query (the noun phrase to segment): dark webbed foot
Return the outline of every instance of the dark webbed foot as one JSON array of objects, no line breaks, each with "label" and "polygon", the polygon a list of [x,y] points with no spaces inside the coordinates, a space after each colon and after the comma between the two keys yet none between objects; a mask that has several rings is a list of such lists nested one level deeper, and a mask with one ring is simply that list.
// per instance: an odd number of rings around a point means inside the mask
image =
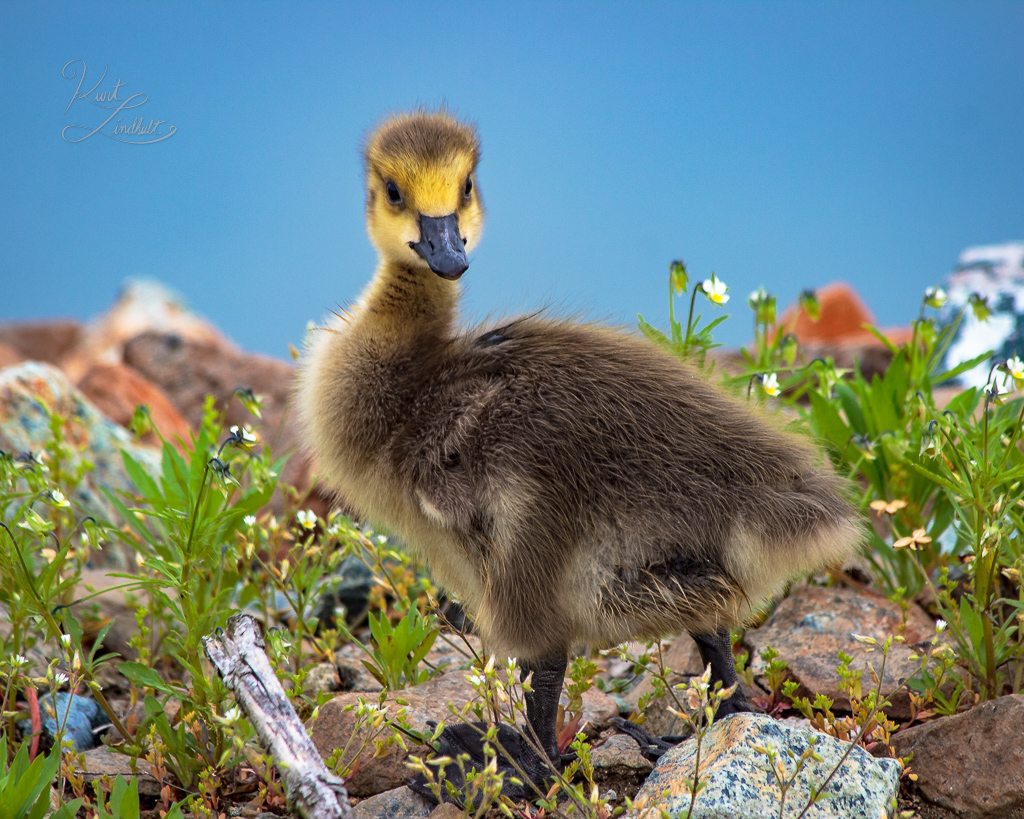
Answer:
[{"label": "dark webbed foot", "polygon": [[[716,713],[716,719],[721,719],[732,714],[758,711],[749,702],[739,686],[733,658],[731,637],[728,629],[722,629],[714,634],[690,634],[697,646],[703,663],[711,668],[710,684],[713,689],[718,682],[725,688],[736,685],[736,689],[730,697],[720,703]],[[653,737],[638,725],[623,719],[613,719],[612,723],[618,730],[630,736],[638,743],[641,754],[654,762],[668,750],[686,738],[682,736]]]},{"label": "dark webbed foot", "polygon": [[[547,791],[546,781],[552,775],[554,766],[538,754],[524,736],[508,725],[499,725],[492,747],[495,751],[497,771],[504,774],[503,794],[514,800],[533,799]],[[444,728],[437,741],[438,754],[451,757],[453,762],[445,766],[444,779],[451,787],[442,783],[442,799],[463,807],[467,799],[464,779],[459,766],[454,760],[461,756],[468,756],[468,761],[464,762],[465,770],[481,770],[489,763],[484,751],[484,737],[488,727],[483,723],[461,723]],[[411,788],[425,797],[436,801],[436,796],[429,788],[425,777],[421,773],[409,783]]]},{"label": "dark webbed foot", "polygon": [[667,751],[683,740],[684,736],[676,736],[654,737],[637,724],[621,718],[613,718],[610,722],[612,726],[622,733],[626,734],[637,742],[641,755],[651,761],[656,761]]},{"label": "dark webbed foot", "polygon": [[[567,653],[560,653],[533,663],[522,663],[521,679],[532,673],[531,692],[525,695],[526,712],[529,729],[537,742],[531,743],[513,727],[504,724],[498,727],[495,745],[497,770],[504,774],[502,794],[514,800],[533,799],[546,792],[546,782],[554,772],[562,770],[563,760],[559,751],[555,729],[559,697],[567,664]],[[485,725],[464,723],[446,727],[437,740],[439,755],[449,756],[455,761],[461,754],[469,757],[465,770],[481,770],[489,763],[484,753]],[[456,763],[446,765],[445,780],[453,786],[457,795],[445,786],[441,797],[446,801],[461,805],[467,801],[464,779]],[[420,775],[410,783],[410,787],[430,799],[436,798],[427,786],[425,777]],[[512,783],[513,778],[520,780],[521,784]]]}]

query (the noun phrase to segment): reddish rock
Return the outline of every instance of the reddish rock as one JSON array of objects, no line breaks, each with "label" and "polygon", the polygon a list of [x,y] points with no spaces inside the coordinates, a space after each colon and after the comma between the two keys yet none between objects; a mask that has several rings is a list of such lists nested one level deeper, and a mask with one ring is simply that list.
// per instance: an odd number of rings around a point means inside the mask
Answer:
[{"label": "reddish rock", "polygon": [[[835,282],[815,290],[820,310],[818,321],[814,321],[798,303],[789,306],[782,312],[777,325],[780,332],[794,333],[802,345],[857,345],[884,346],[873,334],[864,329],[864,325],[875,326],[875,319],[856,291],[844,282]],[[883,329],[882,333],[898,344],[910,338],[910,328],[900,327]]]},{"label": "reddish rock", "polygon": [[[83,324],[70,318],[50,320],[14,322],[0,324],[0,344],[12,351],[17,358],[7,364],[22,360],[34,360],[57,364],[78,344],[83,334]],[[0,352],[0,366],[7,366],[2,363],[4,353]]]},{"label": "reddish rock", "polygon": [[[128,428],[137,405],[147,405],[155,427],[166,440],[188,442],[190,438],[190,426],[160,388],[126,365],[96,363],[88,370],[77,386],[97,407],[108,419]],[[144,443],[160,445],[159,438],[152,432],[142,438]]]},{"label": "reddish rock", "polygon": [[[362,736],[353,737],[356,721],[354,707],[360,698],[369,703],[377,703],[377,695],[351,692],[339,695],[320,708],[317,718],[307,726],[311,737],[320,754],[326,759],[336,748],[349,746],[350,750],[344,761],[358,760],[345,784],[351,796],[364,797],[400,787],[412,775],[405,762],[410,754],[426,756],[426,749],[409,743],[408,751],[392,744],[382,756],[374,758],[374,747],[362,747]],[[458,711],[477,694],[466,679],[467,672],[458,670],[441,674],[423,684],[387,695],[388,715],[393,717],[401,706],[395,701],[400,699],[406,703],[406,718],[410,727],[416,730],[426,730],[428,721],[451,723],[457,721],[449,709],[449,703]],[[615,703],[601,692],[591,689],[584,696],[581,730],[588,725],[591,736],[608,726],[610,719],[618,714]]]},{"label": "reddish rock", "polygon": [[61,366],[73,381],[78,381],[97,363],[115,364],[122,362],[124,345],[130,339],[146,331],[172,333],[185,340],[216,344],[235,349],[229,340],[214,325],[190,312],[172,291],[159,283],[150,281],[129,281],[122,290],[117,301],[109,311],[88,324],[74,349],[69,351],[62,361]]},{"label": "reddish rock", "polygon": [[[667,677],[668,684],[673,686],[702,673],[704,669],[696,644],[688,634],[680,634],[667,648],[663,648],[662,660],[668,672]],[[644,727],[650,734],[658,736],[681,734],[687,730],[684,722],[667,710],[670,706],[675,707],[672,698],[667,696],[652,701],[644,713],[645,720]],[[646,674],[642,680],[624,695],[625,702],[636,709],[641,696],[653,692],[654,686],[650,674]]]},{"label": "reddish rock", "polygon": [[[789,665],[789,676],[801,684],[797,695],[813,697],[820,692],[835,701],[834,709],[850,710],[848,695],[838,690],[838,652],[842,651],[854,657],[852,669],[866,669],[869,662],[876,672],[881,669],[881,648],[872,651],[854,638],[855,634],[873,637],[881,644],[887,636],[900,633],[902,619],[899,607],[880,596],[849,589],[801,586],[785,599],[762,627],[747,632],[743,640],[751,649],[752,665],[755,675],[763,675],[765,665],[759,653],[770,644]],[[934,622],[915,604],[908,609],[904,644],[894,643],[889,654],[882,683],[883,695],[893,691],[901,681],[917,672],[921,662],[907,645],[931,639],[935,632]],[[910,702],[905,688],[891,698],[890,718],[910,719]],[[872,684],[870,672],[865,670],[861,680],[865,693]]]},{"label": "reddish rock", "polygon": [[[212,396],[218,408],[224,412],[226,425],[242,425],[257,429],[263,443],[270,446],[276,455],[297,453],[299,447],[294,423],[288,414],[295,368],[285,361],[257,354],[239,352],[233,346],[211,341],[194,341],[177,335],[150,331],[132,338],[124,347],[124,362],[161,389],[190,425],[200,424],[205,396]],[[301,455],[290,459],[282,480],[304,489],[310,485],[309,465]],[[249,388],[263,399],[262,419],[257,419],[243,405],[234,393],[238,387]]]},{"label": "reddish rock", "polygon": [[[809,361],[819,357],[832,357],[837,367],[848,369],[858,366],[861,373],[867,378],[885,371],[891,359],[891,353],[882,342],[863,326],[875,326],[875,319],[855,290],[846,283],[840,282],[827,285],[815,291],[821,312],[816,323],[798,303],[792,304],[783,311],[777,324],[778,332],[793,333],[800,342],[802,360]],[[898,345],[910,339],[910,327],[882,328],[881,333]]]},{"label": "reddish rock", "polygon": [[[409,743],[410,750],[406,750],[393,743],[381,757],[374,758],[374,747],[362,747],[364,734],[354,736],[356,724],[355,706],[360,698],[369,703],[377,702],[377,695],[353,692],[340,695],[321,707],[317,716],[307,727],[318,752],[326,759],[337,748],[350,747],[344,763],[356,757],[357,761],[345,784],[350,795],[360,797],[370,796],[403,786],[412,773],[405,763],[410,752],[422,756],[426,756],[426,749]],[[459,709],[474,696],[475,692],[465,679],[465,673],[456,671],[440,675],[419,686],[388,695],[388,715],[394,717],[400,707],[394,700],[400,698],[407,703],[406,717],[410,726],[417,730],[425,730],[427,720],[452,722],[447,703]]]},{"label": "reddish rock", "polygon": [[978,705],[965,713],[905,729],[891,737],[897,755],[904,757],[913,754],[909,769],[917,775],[917,789],[925,799],[968,819],[1024,816],[1024,719],[1024,695],[1012,695]]},{"label": "reddish rock", "polygon": [[14,348],[9,345],[0,342],[0,369],[18,363],[25,358]]}]

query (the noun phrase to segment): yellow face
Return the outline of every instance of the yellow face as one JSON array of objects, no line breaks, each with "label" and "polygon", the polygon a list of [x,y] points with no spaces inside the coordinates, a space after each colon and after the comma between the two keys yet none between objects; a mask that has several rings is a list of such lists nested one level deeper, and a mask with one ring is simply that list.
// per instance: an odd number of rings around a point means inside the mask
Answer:
[{"label": "yellow face", "polygon": [[420,112],[388,120],[370,138],[366,147],[367,222],[370,238],[383,258],[416,269],[430,270],[432,266],[414,246],[425,247],[433,224],[445,223],[457,234],[467,252],[477,245],[482,232],[484,212],[476,182],[478,154],[476,136],[472,129],[443,112],[430,114]]}]

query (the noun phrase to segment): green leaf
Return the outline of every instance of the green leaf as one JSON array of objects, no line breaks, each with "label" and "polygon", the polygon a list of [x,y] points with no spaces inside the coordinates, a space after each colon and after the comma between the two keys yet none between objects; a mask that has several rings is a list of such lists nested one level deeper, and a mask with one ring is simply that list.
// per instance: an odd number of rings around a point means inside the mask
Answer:
[{"label": "green leaf", "polygon": [[851,387],[845,382],[840,382],[835,387],[836,394],[850,425],[857,434],[864,435],[868,434],[863,412],[857,395]]},{"label": "green leaf", "polygon": [[968,595],[964,595],[960,601],[960,617],[968,634],[973,647],[979,656],[982,653],[984,641],[984,635],[981,617],[972,607],[968,599]]},{"label": "green leaf", "polygon": [[984,361],[987,360],[994,354],[994,350],[989,350],[967,361],[961,363],[949,370],[933,377],[933,382],[940,383],[950,380],[971,369]]},{"label": "green leaf", "polygon": [[657,343],[667,347],[671,347],[671,343],[664,333],[651,325],[644,320],[642,316],[638,315],[638,326],[642,333],[649,339]]},{"label": "green leaf", "polygon": [[851,430],[843,420],[835,406],[817,391],[810,391],[810,395],[813,424],[817,433],[831,444],[836,453],[841,455],[845,450],[851,437]]},{"label": "green leaf", "polygon": [[175,689],[168,685],[156,671],[140,663],[132,661],[126,661],[116,664],[116,669],[124,676],[139,687],[149,687],[163,692],[172,694],[176,693]]}]

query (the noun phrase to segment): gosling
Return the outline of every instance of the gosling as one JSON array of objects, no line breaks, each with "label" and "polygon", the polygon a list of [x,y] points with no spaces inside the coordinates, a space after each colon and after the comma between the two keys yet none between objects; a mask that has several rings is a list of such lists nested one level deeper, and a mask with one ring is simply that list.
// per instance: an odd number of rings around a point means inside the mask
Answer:
[{"label": "gosling", "polygon": [[[484,212],[477,177],[480,147],[475,129],[443,110],[394,115],[369,136],[364,148],[367,228],[381,261],[356,306],[311,333],[297,387],[297,405],[307,445],[327,482],[361,518],[398,534],[427,560],[435,579],[462,601],[490,652],[518,658],[524,676],[532,671],[532,693],[525,697],[531,744],[506,725],[498,738],[513,760],[501,770],[524,770],[533,782],[504,790],[515,799],[533,794],[552,770],[532,749],[537,742],[555,767],[561,763],[555,728],[559,694],[573,646],[601,647],[688,631],[716,680],[729,687],[736,681],[728,626],[742,623],[796,575],[843,562],[855,549],[860,532],[840,478],[820,464],[812,447],[748,405],[716,389],[686,363],[640,337],[602,325],[528,315],[499,325],[460,329],[456,319],[461,277],[482,234]],[[485,764],[476,727],[454,724],[440,736],[443,753],[469,752],[477,766]],[[752,710],[738,687],[718,713]]]}]

